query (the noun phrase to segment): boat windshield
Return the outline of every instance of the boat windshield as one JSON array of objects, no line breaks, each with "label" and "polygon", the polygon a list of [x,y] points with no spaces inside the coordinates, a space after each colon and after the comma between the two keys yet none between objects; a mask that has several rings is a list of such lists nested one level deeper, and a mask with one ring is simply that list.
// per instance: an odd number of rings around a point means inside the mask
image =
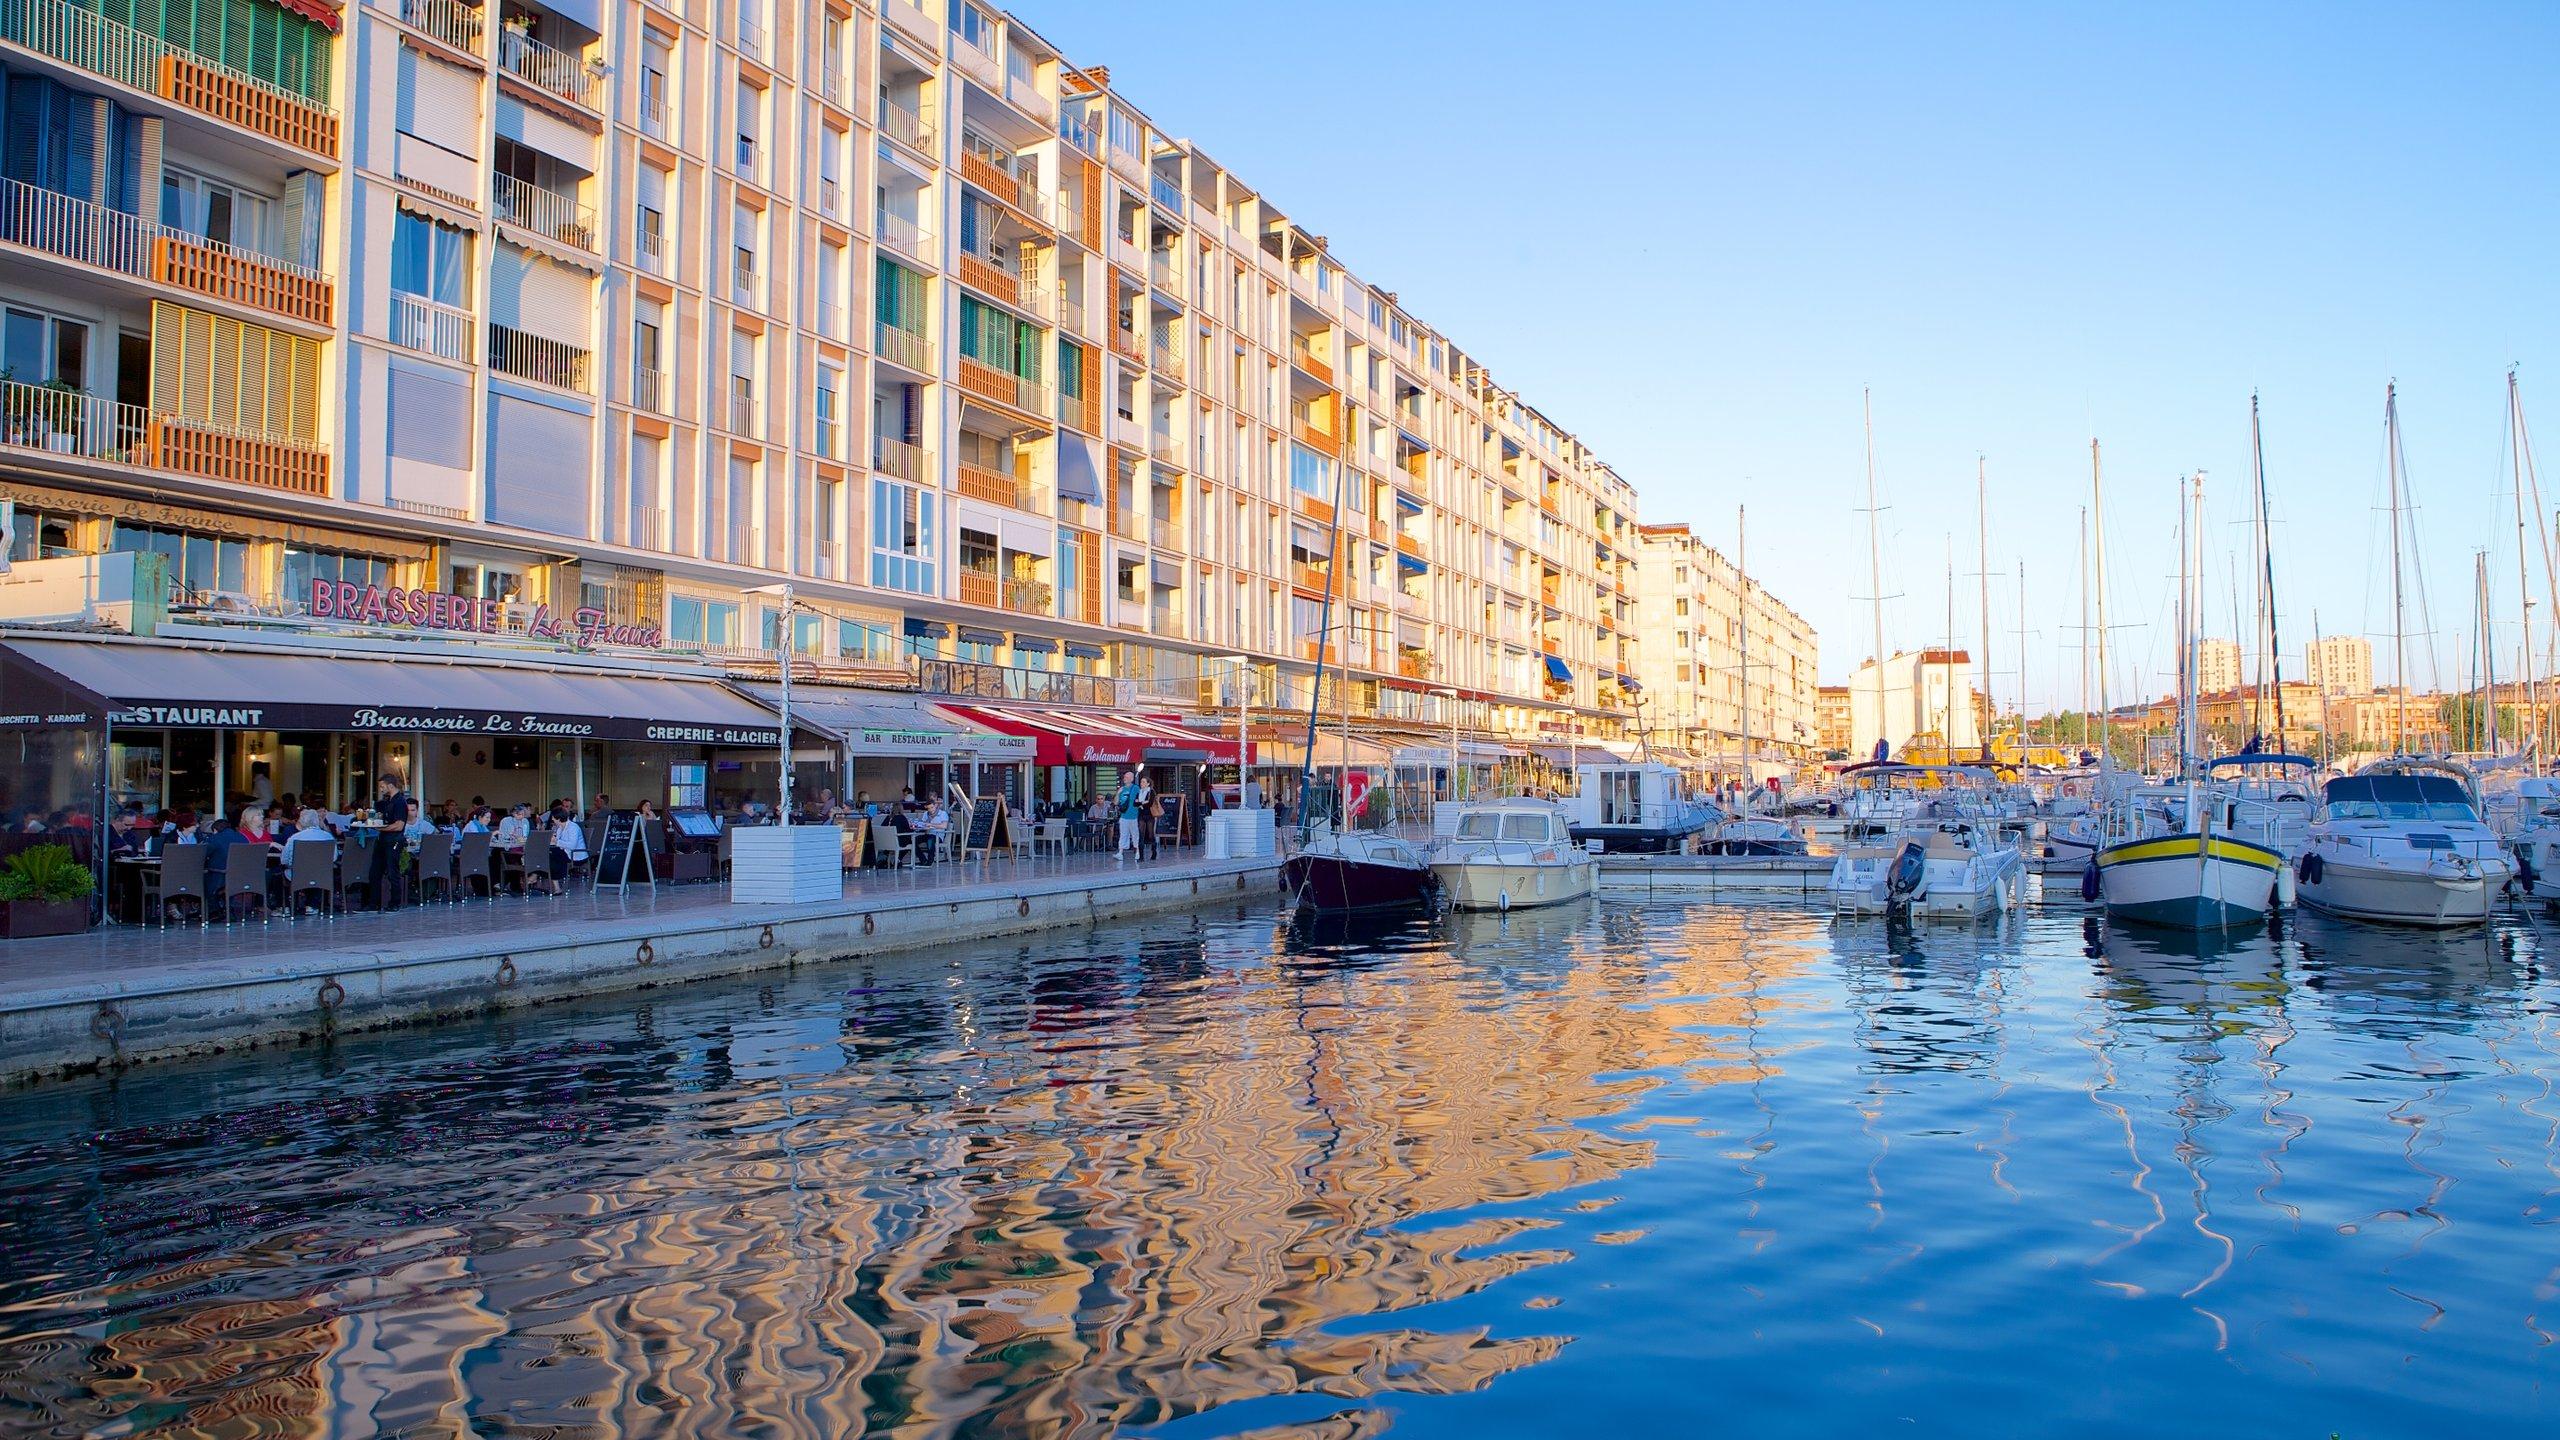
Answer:
[{"label": "boat windshield", "polygon": [[1459,838],[1467,840],[1493,840],[1500,837],[1502,816],[1494,813],[1474,813],[1461,817],[1457,833]]},{"label": "boat windshield", "polygon": [[1503,817],[1502,838],[1508,840],[1542,842],[1552,838],[1548,816],[1533,814],[1513,814]]},{"label": "boat windshield", "polygon": [[2463,786],[2449,776],[2390,774],[2371,776],[2351,776],[2329,781],[2324,792],[2328,814],[2333,818],[2375,820],[2477,821],[2478,817]]}]

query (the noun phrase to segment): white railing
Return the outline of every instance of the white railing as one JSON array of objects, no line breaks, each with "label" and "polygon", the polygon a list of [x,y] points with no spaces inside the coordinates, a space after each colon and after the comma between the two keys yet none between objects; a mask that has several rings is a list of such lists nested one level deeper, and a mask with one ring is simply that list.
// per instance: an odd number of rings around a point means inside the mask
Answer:
[{"label": "white railing", "polygon": [[932,236],[916,223],[899,216],[883,212],[877,216],[875,228],[880,242],[910,257],[930,263],[936,258],[929,253]]},{"label": "white railing", "polygon": [[834,176],[822,175],[819,184],[819,207],[822,214],[831,217],[841,217],[841,186]]},{"label": "white railing", "polygon": [[334,115],[323,95],[303,93],[236,69],[129,27],[64,0],[8,0],[0,5],[0,38],[150,93],[158,94],[162,59],[173,55],[269,96]]},{"label": "white railing", "polygon": [[876,327],[876,352],[881,358],[909,369],[930,374],[932,369],[932,345],[925,337],[896,327],[883,324]]},{"label": "white railing", "polygon": [[557,388],[584,393],[588,390],[588,364],[591,352],[579,345],[535,335],[493,322],[489,326],[490,366],[499,372]]},{"label": "white railing", "polygon": [[733,375],[730,402],[730,428],[733,433],[751,438],[756,435],[756,414],[752,383],[743,377]]},{"label": "white railing", "polygon": [[387,337],[392,343],[465,364],[472,360],[472,339],[477,323],[470,311],[418,296],[394,292],[391,297]]},{"label": "white railing", "polygon": [[760,273],[749,260],[741,258],[733,261],[733,291],[737,303],[751,305],[758,302]]},{"label": "white railing", "polygon": [[820,301],[817,306],[817,318],[818,332],[823,337],[840,341],[846,338],[844,306],[836,302]]},{"label": "white railing", "polygon": [[662,139],[666,138],[669,113],[667,104],[663,96],[644,93],[638,102],[639,126],[645,134]]},{"label": "white railing", "polygon": [[498,219],[589,251],[597,248],[593,209],[573,198],[504,174],[492,177],[493,212]]},{"label": "white railing", "polygon": [[752,58],[761,58],[765,49],[765,32],[760,22],[742,13],[737,20],[737,44],[741,53]]},{"label": "white railing", "polygon": [[631,382],[631,403],[637,408],[655,413],[664,413],[664,401],[669,394],[666,371],[650,367],[635,367]]},{"label": "white railing", "polygon": [[519,30],[505,30],[500,49],[501,68],[536,87],[590,109],[597,109],[596,98],[599,77],[583,57],[556,49]]},{"label": "white railing", "polygon": [[878,112],[878,127],[884,136],[917,152],[929,156],[933,155],[934,135],[931,127],[917,111],[891,100],[884,94],[880,101]]},{"label": "white railing", "polygon": [[458,0],[400,0],[400,18],[407,24],[446,44],[467,52],[477,53],[483,26],[483,14],[478,6],[460,4]]},{"label": "white railing", "polygon": [[875,438],[873,449],[873,468],[885,474],[913,482],[921,482],[926,479],[930,463],[928,453],[920,446],[885,438]]},{"label": "white railing", "polygon": [[148,415],[144,408],[76,390],[0,379],[0,443],[13,448],[94,459],[108,459],[134,464],[148,464]]},{"label": "white railing", "polygon": [[[154,225],[135,216],[15,180],[0,179],[0,240],[142,279],[151,277],[154,240],[165,237],[231,261],[268,268],[324,284],[327,277],[317,269],[202,237],[173,227]],[[15,0],[0,0],[1,12]]]},{"label": "white railing", "polygon": [[635,256],[641,267],[661,275],[666,274],[665,243],[662,232],[646,229],[635,229]]}]

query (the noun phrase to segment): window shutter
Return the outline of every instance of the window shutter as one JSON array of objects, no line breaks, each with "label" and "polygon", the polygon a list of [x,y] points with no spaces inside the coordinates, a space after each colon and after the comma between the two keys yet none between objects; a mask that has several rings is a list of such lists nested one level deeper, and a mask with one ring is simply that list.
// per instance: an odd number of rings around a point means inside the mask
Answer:
[{"label": "window shutter", "polygon": [[389,371],[389,453],[394,457],[455,469],[467,468],[471,462],[466,443],[471,429],[471,389],[452,375],[422,367],[394,362]]},{"label": "window shutter", "polygon": [[530,254],[503,242],[496,247],[491,274],[490,319],[493,323],[583,348],[588,346],[594,301],[590,281],[584,272]]},{"label": "window shutter", "polygon": [[585,538],[589,533],[590,446],[593,427],[588,415],[530,401],[516,395],[492,394],[487,515],[494,522],[571,538]]},{"label": "window shutter", "polygon": [[154,362],[149,396],[152,411],[208,425],[307,440],[318,436],[319,342],[164,302],[154,302],[152,325]]},{"label": "window shutter", "polygon": [[461,156],[476,156],[478,149],[480,82],[476,75],[428,57],[404,46],[400,51],[395,121],[399,130]]}]

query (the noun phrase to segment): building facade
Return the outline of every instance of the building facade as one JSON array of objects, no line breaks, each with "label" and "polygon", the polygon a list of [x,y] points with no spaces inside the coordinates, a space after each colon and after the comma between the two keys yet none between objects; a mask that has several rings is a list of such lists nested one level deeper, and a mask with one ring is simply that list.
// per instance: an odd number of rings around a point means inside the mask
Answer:
[{"label": "building facade", "polygon": [[1826,755],[1839,756],[1852,755],[1854,743],[1853,704],[1849,686],[1819,686],[1816,697],[1819,746]]},{"label": "building facade", "polygon": [[[1345,267],[1322,235],[1015,19],[967,0],[542,0],[203,0],[184,13],[82,0],[22,0],[0,10],[0,76],[8,102],[0,498],[15,508],[8,553],[24,561],[145,550],[165,557],[175,613],[197,620],[296,621],[343,583],[414,595],[505,638],[767,676],[786,643],[809,679],[905,677],[970,697],[1118,705],[1299,704],[1318,658],[1349,679],[1339,703],[1360,719],[1510,736],[1627,739],[1638,724],[1640,537],[1635,487],[1461,348]],[[1792,612],[1749,585],[1755,708],[1787,743],[1810,743],[1813,635]],[[1740,697],[1699,691],[1692,711],[1717,728]]]},{"label": "building facade", "polygon": [[1640,525],[1638,575],[1639,659],[1644,717],[1655,734],[1677,736],[1680,748],[1700,757],[1741,756],[1747,736],[1754,758],[1797,762],[1814,754],[1820,738],[1814,700],[1818,671],[1818,646],[1812,627],[1685,524]]},{"label": "building facade", "polygon": [[2238,690],[2244,683],[2241,646],[2234,640],[2208,637],[2198,640],[2196,650],[2197,690],[2200,695],[2214,695]]},{"label": "building facade", "polygon": [[1894,756],[1899,757],[1915,738],[1944,747],[1960,759],[1979,749],[1981,742],[1978,671],[1968,650],[1931,648],[1897,653],[1880,664],[1871,659],[1860,664],[1848,686],[1851,715],[1852,755],[1860,760],[1871,757],[1880,738]]},{"label": "building facade", "polygon": [[2325,636],[2306,645],[2307,680],[2324,694],[2365,696],[2374,690],[2372,642],[2361,636]]}]

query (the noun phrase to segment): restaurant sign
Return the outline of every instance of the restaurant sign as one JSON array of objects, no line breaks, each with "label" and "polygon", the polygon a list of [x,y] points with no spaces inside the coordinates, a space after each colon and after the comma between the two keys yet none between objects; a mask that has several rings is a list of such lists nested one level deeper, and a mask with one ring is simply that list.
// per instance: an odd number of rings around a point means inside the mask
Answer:
[{"label": "restaurant sign", "polygon": [[[418,589],[317,579],[312,582],[307,609],[311,617],[412,629],[494,635],[506,629],[507,606],[502,602],[464,595]],[[534,638],[561,642],[581,651],[601,645],[654,649],[663,646],[663,632],[658,627],[616,623],[599,607],[580,606],[563,618],[547,604],[536,604],[525,624],[525,633]]]},{"label": "restaurant sign", "polygon": [[114,711],[109,718],[121,727],[424,733],[560,739],[631,740],[701,745],[762,747],[779,745],[781,732],[776,726],[718,725],[657,721],[631,717],[303,702],[278,702],[255,705],[141,704]]}]

